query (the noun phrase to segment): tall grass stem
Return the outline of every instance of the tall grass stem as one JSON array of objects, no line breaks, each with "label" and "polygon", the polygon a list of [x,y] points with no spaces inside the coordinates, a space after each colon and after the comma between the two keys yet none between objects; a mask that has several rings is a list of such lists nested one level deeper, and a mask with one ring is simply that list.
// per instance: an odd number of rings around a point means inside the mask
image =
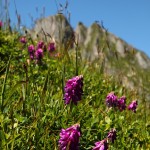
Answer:
[{"label": "tall grass stem", "polygon": [[1,97],[1,110],[3,113],[3,107],[4,99],[4,95],[6,87],[6,83],[8,75],[10,64],[10,62],[12,55],[10,55],[7,65],[5,76],[3,83]]}]

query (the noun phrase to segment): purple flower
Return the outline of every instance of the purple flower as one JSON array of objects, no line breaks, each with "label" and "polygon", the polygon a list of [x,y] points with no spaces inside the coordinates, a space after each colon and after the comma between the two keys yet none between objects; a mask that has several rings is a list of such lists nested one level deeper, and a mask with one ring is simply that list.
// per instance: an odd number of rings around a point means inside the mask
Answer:
[{"label": "purple flower", "polygon": [[118,102],[117,100],[117,96],[113,93],[115,92],[112,92],[108,94],[106,98],[106,103],[108,106],[109,107],[116,107]]},{"label": "purple flower", "polygon": [[34,58],[34,52],[35,50],[34,45],[30,45],[29,47],[28,45],[28,50],[30,57],[31,60],[35,59]]},{"label": "purple flower", "polygon": [[138,103],[135,99],[134,101],[132,101],[130,105],[129,104],[128,109],[133,111],[135,114]]},{"label": "purple flower", "polygon": [[42,49],[44,45],[44,43],[45,42],[41,41],[39,43],[38,41],[37,49]]},{"label": "purple flower", "polygon": [[25,37],[21,37],[20,41],[21,43],[26,44],[26,42],[27,42]]},{"label": "purple flower", "polygon": [[55,49],[55,43],[49,43],[48,47],[48,51],[51,52],[55,51],[56,47]]},{"label": "purple flower", "polygon": [[127,97],[123,96],[118,100],[118,104],[117,105],[119,110],[122,111],[126,109],[126,98]]},{"label": "purple flower", "polygon": [[0,29],[1,29],[3,25],[2,21],[0,21]]},{"label": "purple flower", "polygon": [[83,93],[83,88],[82,90],[83,86],[83,77],[81,74],[80,76],[76,76],[71,79],[68,80],[66,84],[64,89],[65,93],[64,96],[65,104],[69,104],[71,100],[72,100],[72,101],[76,106],[77,104],[77,102],[80,101]]},{"label": "purple flower", "polygon": [[32,45],[28,46],[28,51],[29,53],[33,53],[35,49],[34,46],[35,45]]},{"label": "purple flower", "polygon": [[62,129],[60,134],[60,138],[58,144],[59,142],[59,149],[62,150],[79,150],[79,146],[78,148],[79,142],[79,138],[81,134],[80,132],[80,128],[79,124],[76,124],[66,129]]},{"label": "purple flower", "polygon": [[35,54],[37,61],[40,61],[43,57],[43,50],[40,48],[36,50]]},{"label": "purple flower", "polygon": [[108,148],[108,144],[106,139],[103,140],[95,143],[95,147],[91,150],[107,150]]},{"label": "purple flower", "polygon": [[34,58],[34,54],[31,53],[30,55],[30,59],[33,60]]},{"label": "purple flower", "polygon": [[110,131],[109,132],[107,136],[108,140],[109,139],[113,144],[116,139],[117,134],[116,136],[116,131],[117,130],[113,129]]}]

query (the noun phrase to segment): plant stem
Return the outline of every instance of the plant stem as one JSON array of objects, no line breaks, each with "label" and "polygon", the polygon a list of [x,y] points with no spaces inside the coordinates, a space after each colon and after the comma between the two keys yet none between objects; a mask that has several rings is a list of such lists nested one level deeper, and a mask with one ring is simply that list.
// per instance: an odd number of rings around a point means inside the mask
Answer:
[{"label": "plant stem", "polygon": [[3,113],[3,108],[4,98],[4,94],[6,86],[6,83],[8,75],[10,63],[11,57],[13,55],[10,55],[7,65],[5,76],[2,89],[1,100],[1,110]]}]

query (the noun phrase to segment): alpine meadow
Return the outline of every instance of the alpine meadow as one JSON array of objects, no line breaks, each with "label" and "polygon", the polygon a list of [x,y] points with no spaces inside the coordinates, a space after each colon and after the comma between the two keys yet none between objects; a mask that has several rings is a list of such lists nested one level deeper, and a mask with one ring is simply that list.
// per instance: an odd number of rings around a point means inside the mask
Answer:
[{"label": "alpine meadow", "polygon": [[[37,19],[34,25],[31,29],[24,27],[20,30],[21,17],[16,13],[18,21],[15,27],[11,25],[9,13],[0,16],[0,111],[0,149],[3,150],[149,150],[150,148],[150,110],[150,58],[143,52],[135,48],[120,38],[109,32],[104,26],[102,22],[95,22],[89,27],[87,27],[80,21],[75,30],[70,24],[69,17],[63,12],[58,11],[56,15]],[[5,9],[1,11],[8,11],[5,6]]]}]

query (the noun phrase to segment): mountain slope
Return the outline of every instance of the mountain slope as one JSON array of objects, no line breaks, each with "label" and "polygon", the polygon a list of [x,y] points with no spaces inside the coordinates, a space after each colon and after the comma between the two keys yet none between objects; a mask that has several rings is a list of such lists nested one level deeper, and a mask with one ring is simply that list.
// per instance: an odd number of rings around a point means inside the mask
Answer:
[{"label": "mountain slope", "polygon": [[150,94],[149,96],[150,88],[149,90],[150,76],[149,78],[150,72],[150,60],[148,56],[143,52],[135,48],[124,41],[120,38],[117,37],[103,28],[98,24],[94,23],[88,28],[87,29],[83,24],[79,23],[76,29],[76,34],[79,35],[79,39],[84,36],[83,32],[84,34],[83,28],[86,28],[85,32],[86,32],[86,37],[82,43],[84,44],[80,44],[81,48],[81,53],[83,58],[89,61],[91,61],[97,64],[98,63],[105,64],[104,67],[104,72],[108,74],[118,78],[122,84],[128,88],[135,89],[135,87],[139,93],[140,91],[140,94],[145,93],[148,100],[150,99]]},{"label": "mountain slope", "polygon": [[[38,20],[33,29],[29,31],[33,38],[36,38],[36,34],[37,36],[44,40],[49,34],[54,40],[55,38],[56,43],[66,44],[69,40],[73,38],[75,35],[82,58],[85,62],[92,63],[95,67],[99,67],[103,68],[104,73],[112,76],[118,80],[126,87],[134,90],[135,89],[141,94],[145,93],[147,100],[150,100],[150,90],[149,86],[150,80],[150,58],[143,52],[135,48],[120,38],[107,31],[103,26],[95,22],[88,28],[81,22],[77,25],[76,29],[74,31],[73,29],[67,20],[62,14],[58,14],[58,15],[45,18]],[[69,51],[73,52],[72,46]]]}]

